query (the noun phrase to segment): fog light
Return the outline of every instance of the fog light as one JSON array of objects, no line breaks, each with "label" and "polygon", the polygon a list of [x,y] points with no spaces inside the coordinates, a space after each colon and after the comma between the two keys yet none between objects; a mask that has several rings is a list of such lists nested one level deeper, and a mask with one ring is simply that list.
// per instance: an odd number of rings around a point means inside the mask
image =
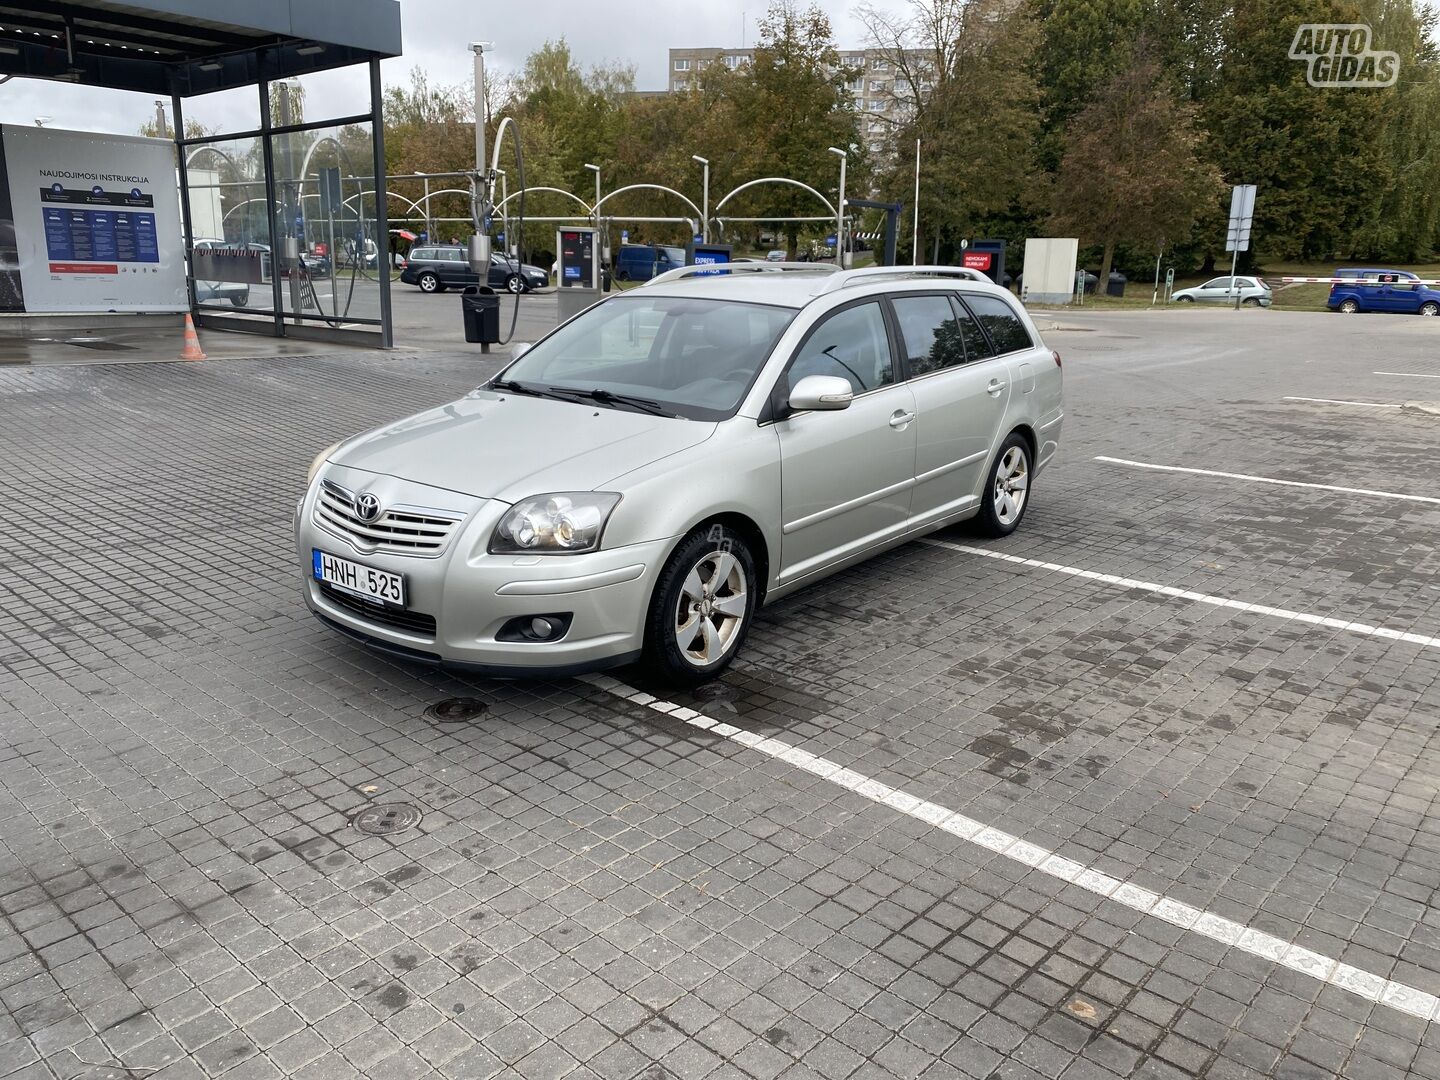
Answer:
[{"label": "fog light", "polygon": [[518,616],[507,621],[496,634],[496,640],[510,642],[554,642],[564,637],[569,630],[574,613],[564,612],[562,613],[549,613],[532,616]]}]

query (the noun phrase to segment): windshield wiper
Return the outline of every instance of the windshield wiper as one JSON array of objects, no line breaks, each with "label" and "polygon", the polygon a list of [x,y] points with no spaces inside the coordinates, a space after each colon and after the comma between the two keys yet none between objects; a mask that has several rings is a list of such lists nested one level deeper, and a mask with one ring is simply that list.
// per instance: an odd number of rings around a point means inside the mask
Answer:
[{"label": "windshield wiper", "polygon": [[587,390],[569,387],[551,386],[546,389],[554,393],[564,393],[591,400],[603,404],[616,404],[629,406],[655,415],[674,418],[678,415],[667,409],[655,400],[627,394],[618,394],[602,388]]},{"label": "windshield wiper", "polygon": [[553,392],[553,388],[549,390],[514,380],[501,380],[493,380],[487,384],[487,388],[543,398],[553,398],[562,399],[559,394]]}]

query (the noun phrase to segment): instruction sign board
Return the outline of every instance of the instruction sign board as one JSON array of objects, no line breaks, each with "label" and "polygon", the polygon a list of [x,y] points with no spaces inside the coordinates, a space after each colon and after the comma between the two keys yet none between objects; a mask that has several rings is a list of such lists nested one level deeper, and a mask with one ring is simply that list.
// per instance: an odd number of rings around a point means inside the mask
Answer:
[{"label": "instruction sign board", "polygon": [[731,246],[727,244],[704,243],[692,240],[686,247],[686,265],[723,265],[731,262]]},{"label": "instruction sign board", "polygon": [[0,124],[0,310],[46,313],[128,311],[182,311],[187,309],[184,254],[173,143],[163,140]]},{"label": "instruction sign board", "polygon": [[1234,185],[1232,189],[1232,196],[1225,248],[1226,252],[1237,252],[1249,250],[1256,194],[1256,185]]}]

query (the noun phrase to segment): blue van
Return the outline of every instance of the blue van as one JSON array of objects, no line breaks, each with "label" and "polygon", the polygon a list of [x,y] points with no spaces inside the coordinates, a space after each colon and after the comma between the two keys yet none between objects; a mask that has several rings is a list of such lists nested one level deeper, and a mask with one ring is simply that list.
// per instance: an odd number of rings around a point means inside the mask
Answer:
[{"label": "blue van", "polygon": [[1333,283],[1327,301],[1327,308],[1345,313],[1378,312],[1417,314],[1428,316],[1440,315],[1440,291],[1420,283],[1416,274],[1407,271],[1365,268],[1339,268],[1335,273],[1336,278],[1353,279],[1353,284],[1348,281]]},{"label": "blue van", "polygon": [[615,277],[622,281],[647,281],[657,275],[685,264],[685,249],[681,247],[626,244],[620,247],[615,264]]}]

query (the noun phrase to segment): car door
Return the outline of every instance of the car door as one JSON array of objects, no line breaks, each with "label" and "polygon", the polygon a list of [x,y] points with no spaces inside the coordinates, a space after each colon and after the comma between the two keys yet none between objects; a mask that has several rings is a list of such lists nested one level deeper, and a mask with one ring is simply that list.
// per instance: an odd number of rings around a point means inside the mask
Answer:
[{"label": "car door", "polygon": [[1201,302],[1224,303],[1229,297],[1233,302],[1233,295],[1230,291],[1231,278],[1223,277],[1210,280],[1203,284],[1198,295]]},{"label": "car door", "polygon": [[782,539],[779,577],[784,583],[800,578],[904,531],[910,512],[916,449],[916,403],[911,387],[900,378],[882,299],[877,297],[851,303],[828,314],[808,333],[777,383],[774,400],[783,405],[791,388],[807,375],[820,374],[846,378],[856,395],[847,409],[784,414],[776,423],[782,465]]},{"label": "car door", "polygon": [[[937,520],[977,502],[988,458],[1006,411],[1012,380],[1005,361],[999,358],[974,315],[950,293],[900,293],[890,297],[917,411],[915,480],[910,517],[913,524]],[[983,296],[980,300],[1004,306],[1004,302]]]},{"label": "car door", "polygon": [[1381,290],[1383,310],[1390,312],[1412,314],[1418,311],[1420,303],[1420,294],[1416,286],[1406,278],[1385,285]]}]

